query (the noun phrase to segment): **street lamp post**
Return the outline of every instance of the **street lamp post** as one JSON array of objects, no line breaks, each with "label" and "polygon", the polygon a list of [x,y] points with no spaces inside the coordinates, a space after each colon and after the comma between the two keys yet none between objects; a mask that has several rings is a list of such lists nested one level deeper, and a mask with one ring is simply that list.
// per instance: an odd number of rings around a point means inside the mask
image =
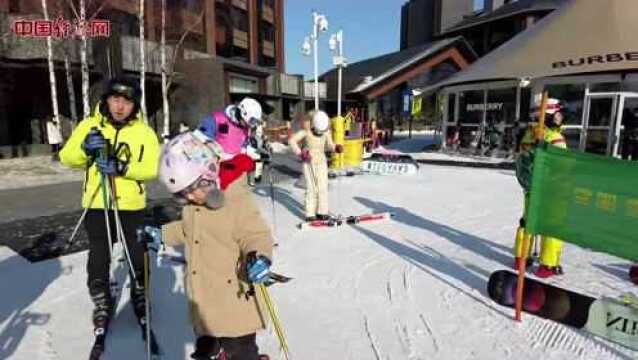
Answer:
[{"label": "street lamp post", "polygon": [[[310,52],[313,52],[314,58],[314,80],[315,110],[319,110],[319,94],[318,71],[318,37],[319,33],[327,31],[328,27],[328,22],[325,16],[315,11],[314,10],[312,14],[313,18],[313,30],[311,36],[305,38],[302,48],[302,53],[305,55],[310,55]],[[310,39],[313,41],[312,50],[310,48]]]},{"label": "street lamp post", "polygon": [[333,64],[337,67],[338,77],[338,90],[337,109],[338,117],[341,117],[342,91],[342,72],[343,68],[347,66],[346,60],[343,56],[343,31],[339,30],[337,33],[332,35],[329,44],[330,48],[335,56],[333,58]]}]

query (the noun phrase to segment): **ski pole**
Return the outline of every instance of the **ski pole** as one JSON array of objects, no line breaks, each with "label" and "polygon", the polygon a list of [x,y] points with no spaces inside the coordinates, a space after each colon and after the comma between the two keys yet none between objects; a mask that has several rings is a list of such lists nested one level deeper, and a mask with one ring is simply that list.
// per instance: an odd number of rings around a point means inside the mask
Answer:
[{"label": "ski pole", "polygon": [[151,322],[150,299],[150,285],[149,258],[148,247],[146,243],[143,244],[144,250],[144,278],[145,294],[145,308],[146,322],[145,326],[146,340],[147,360],[151,360],[152,356],[151,345]]},{"label": "ski pole", "polygon": [[133,263],[123,230],[119,214],[117,202],[117,192],[116,187],[115,180],[113,176],[109,176],[109,180],[111,184],[111,189],[112,205],[114,213],[115,222],[118,236],[118,240],[120,241],[123,248],[126,257],[133,282],[135,286],[139,286],[140,282],[135,273]]},{"label": "ski pole", "polygon": [[262,297],[263,298],[270,316],[273,323],[273,326],[277,334],[281,349],[283,350],[285,358],[289,360],[289,353],[287,341],[282,328],[271,298],[267,289],[263,284],[254,284],[259,290]]},{"label": "ski pole", "polygon": [[83,222],[90,207],[97,194],[100,189],[99,185],[94,191],[86,208],[84,208],[83,212],[75,226],[73,231],[66,243],[65,253],[73,244],[74,240],[74,239],[80,227]]}]

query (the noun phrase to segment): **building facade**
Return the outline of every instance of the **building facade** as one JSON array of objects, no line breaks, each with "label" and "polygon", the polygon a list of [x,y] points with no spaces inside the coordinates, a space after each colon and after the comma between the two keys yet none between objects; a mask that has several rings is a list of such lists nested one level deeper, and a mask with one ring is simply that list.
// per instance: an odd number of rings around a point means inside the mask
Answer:
[{"label": "building facade", "polygon": [[403,50],[415,46],[423,45],[432,42],[438,35],[459,22],[464,19],[464,15],[471,14],[473,10],[473,0],[410,0],[401,7],[401,16],[400,49]]},{"label": "building facade", "polygon": [[[285,75],[284,46],[284,0],[166,0],[166,32],[168,72],[174,86],[171,91],[171,128],[178,128],[180,121],[192,127],[207,113],[250,94],[273,109],[270,119],[285,120],[303,109],[303,78]],[[0,50],[0,147],[11,147],[11,155],[15,156],[16,148],[41,143],[45,137],[39,129],[43,121],[52,115],[45,38],[19,36],[11,31],[14,21],[43,18],[41,0],[0,0],[0,24],[3,34],[7,34]],[[91,107],[95,104],[105,82],[112,76],[139,78],[139,0],[109,0],[101,2],[88,2],[87,17],[108,20],[110,24],[110,37],[89,38],[89,63],[91,87]],[[161,69],[159,45],[162,29],[162,10],[160,1],[145,0],[144,30],[145,34],[146,94],[149,120],[161,133]],[[72,106],[81,117],[82,112],[79,38],[54,39],[54,60],[56,69],[58,102],[62,116],[70,119]],[[74,21],[79,1],[51,1],[48,10],[51,20],[60,18]],[[69,74],[77,100],[71,105],[66,79]],[[64,58],[69,58],[69,71],[65,70]]]}]

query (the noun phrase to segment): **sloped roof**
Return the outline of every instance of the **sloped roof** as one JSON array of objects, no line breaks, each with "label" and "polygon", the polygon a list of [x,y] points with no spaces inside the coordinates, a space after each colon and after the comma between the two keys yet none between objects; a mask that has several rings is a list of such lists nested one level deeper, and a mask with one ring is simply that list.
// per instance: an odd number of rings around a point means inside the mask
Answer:
[{"label": "sloped roof", "polygon": [[638,32],[638,22],[635,14],[638,14],[638,0],[568,0],[561,8],[553,12],[529,29],[524,31],[474,63],[464,70],[437,84],[441,86],[472,82],[509,79],[532,78],[599,72],[622,71],[638,71],[638,44],[635,37]]},{"label": "sloped roof", "polygon": [[[368,59],[347,65],[343,70],[342,79],[342,90],[344,94],[351,92],[360,92],[390,77],[400,71],[418,62],[431,56],[448,47],[455,45],[463,48],[462,51],[473,61],[476,57],[470,46],[462,37],[449,38],[395,52]],[[327,72],[320,76],[320,81],[328,81],[330,86],[335,81],[337,72],[336,68]],[[366,78],[371,80],[366,82]]]},{"label": "sloped roof", "polygon": [[442,32],[440,35],[444,36],[447,34],[451,34],[457,31],[479,25],[484,23],[506,18],[522,14],[547,11],[552,11],[558,8],[564,4],[566,0],[520,0],[501,6],[490,12],[482,12],[477,15],[467,17],[458,23]]}]

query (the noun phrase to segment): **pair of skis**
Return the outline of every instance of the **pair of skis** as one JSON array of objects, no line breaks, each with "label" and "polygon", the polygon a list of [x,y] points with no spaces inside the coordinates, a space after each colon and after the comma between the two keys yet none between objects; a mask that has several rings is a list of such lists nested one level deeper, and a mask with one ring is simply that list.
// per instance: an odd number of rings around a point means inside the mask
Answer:
[{"label": "pair of skis", "polygon": [[389,212],[384,212],[382,213],[376,213],[348,216],[332,216],[328,219],[315,220],[301,223],[296,226],[301,230],[306,230],[312,228],[325,228],[341,226],[342,224],[355,225],[361,223],[388,220],[394,215]]}]

